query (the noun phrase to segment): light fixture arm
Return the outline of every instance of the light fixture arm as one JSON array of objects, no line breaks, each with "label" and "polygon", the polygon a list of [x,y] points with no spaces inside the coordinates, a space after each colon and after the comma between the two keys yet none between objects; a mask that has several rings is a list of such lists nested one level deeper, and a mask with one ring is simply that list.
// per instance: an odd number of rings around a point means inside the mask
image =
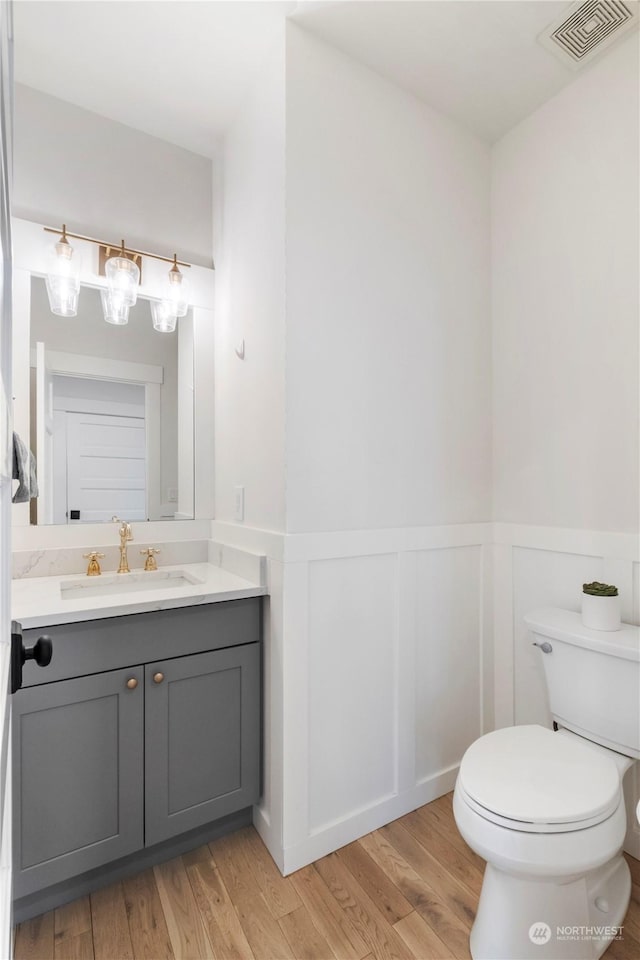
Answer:
[{"label": "light fixture arm", "polygon": [[[123,239],[120,246],[120,255],[122,256],[126,254],[151,258],[163,262],[172,264],[172,268],[178,269],[179,266],[183,267],[190,268],[191,264],[182,261],[178,261],[175,253],[172,258],[166,257],[148,252],[126,247]],[[56,228],[44,227],[45,232],[51,233],[61,237],[61,242],[68,243],[68,237],[88,242],[104,247],[116,248],[114,244],[101,240],[83,235],[68,232],[64,223],[61,230]]]}]

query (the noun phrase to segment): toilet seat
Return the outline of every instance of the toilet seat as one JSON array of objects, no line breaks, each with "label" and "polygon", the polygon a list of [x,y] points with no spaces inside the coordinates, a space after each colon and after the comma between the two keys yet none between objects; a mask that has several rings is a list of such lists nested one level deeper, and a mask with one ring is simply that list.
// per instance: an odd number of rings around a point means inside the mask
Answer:
[{"label": "toilet seat", "polygon": [[617,765],[612,758],[576,738],[563,737],[537,724],[502,729],[481,737],[466,752],[461,763],[458,784],[465,803],[483,818],[508,829],[534,833],[558,833],[582,830],[601,822],[613,814],[621,801],[621,782]]}]

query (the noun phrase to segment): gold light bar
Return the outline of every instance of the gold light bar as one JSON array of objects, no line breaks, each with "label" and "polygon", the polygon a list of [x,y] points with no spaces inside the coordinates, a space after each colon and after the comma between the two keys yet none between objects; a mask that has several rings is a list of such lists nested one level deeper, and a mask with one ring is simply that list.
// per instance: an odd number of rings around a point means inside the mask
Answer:
[{"label": "gold light bar", "polygon": [[160,261],[183,267],[190,268],[191,264],[182,261],[178,261],[175,256],[170,258],[143,251],[125,247],[123,240],[119,245],[90,237],[69,232],[64,224],[62,230],[44,226],[45,231],[65,238],[68,237],[92,243],[102,247],[117,251],[120,256],[124,256],[135,261],[135,257],[148,257]]}]

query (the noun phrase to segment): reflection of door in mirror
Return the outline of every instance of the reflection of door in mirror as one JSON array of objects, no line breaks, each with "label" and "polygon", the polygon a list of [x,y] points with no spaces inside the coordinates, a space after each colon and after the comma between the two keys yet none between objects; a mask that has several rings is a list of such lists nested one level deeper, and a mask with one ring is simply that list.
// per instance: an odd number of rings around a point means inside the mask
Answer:
[{"label": "reflection of door in mirror", "polygon": [[43,279],[31,278],[31,442],[36,454],[41,495],[32,505],[32,523],[74,523],[110,521],[114,515],[130,521],[193,517],[193,319],[190,313],[180,320],[175,334],[161,334],[153,329],[148,302],[141,300],[131,309],[128,325],[117,327],[104,322],[98,290],[82,288],[78,317],[60,318],[50,312]]},{"label": "reflection of door in mirror", "polygon": [[67,523],[110,521],[115,513],[123,519],[141,521],[148,516],[146,497],[145,391],[142,385],[87,378],[77,378],[53,375],[53,523]]}]

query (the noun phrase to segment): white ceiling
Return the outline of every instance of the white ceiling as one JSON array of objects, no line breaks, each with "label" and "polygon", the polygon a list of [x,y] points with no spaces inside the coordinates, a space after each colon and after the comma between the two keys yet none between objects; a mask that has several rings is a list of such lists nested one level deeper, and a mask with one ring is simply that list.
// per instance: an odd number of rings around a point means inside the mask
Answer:
[{"label": "white ceiling", "polygon": [[168,0],[99,0],[76,2],[65,0],[19,0],[14,4],[16,80],[201,154],[212,156],[286,16],[457,120],[489,142],[496,139],[575,78],[576,74],[536,42],[537,34],[572,4],[567,0],[350,0],[346,2],[256,2],[240,0]]},{"label": "white ceiling", "polygon": [[229,0],[214,2],[139,0],[17,0],[14,7],[15,80],[208,157],[214,155],[220,136],[228,126],[287,13],[295,8],[295,2],[236,2]]},{"label": "white ceiling", "polygon": [[491,143],[575,78],[575,73],[536,42],[538,34],[572,4],[566,0],[435,0],[424,2],[369,2],[318,3],[292,17],[304,27],[460,122]]}]

